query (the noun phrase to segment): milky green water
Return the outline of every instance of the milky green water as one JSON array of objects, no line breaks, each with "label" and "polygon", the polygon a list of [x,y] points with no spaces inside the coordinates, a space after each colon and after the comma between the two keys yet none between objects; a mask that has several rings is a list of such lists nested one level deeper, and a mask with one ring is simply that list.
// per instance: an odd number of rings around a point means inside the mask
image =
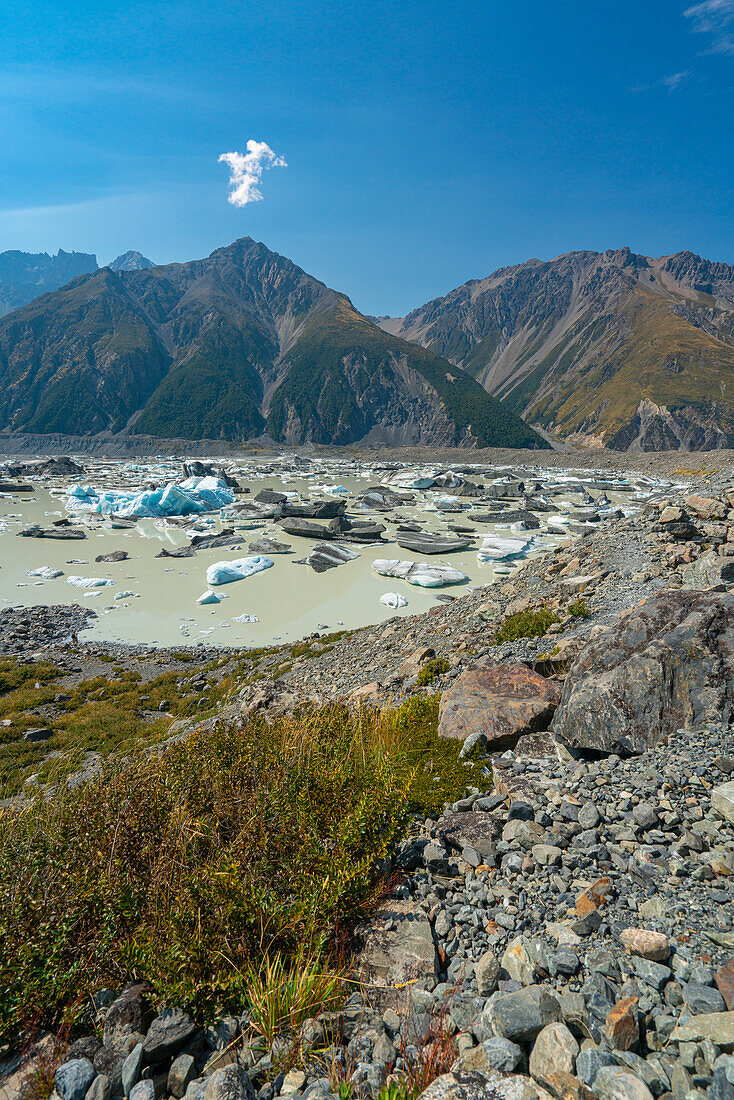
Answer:
[{"label": "milky green water", "polygon": [[[293,561],[307,555],[317,542],[285,534],[274,522],[254,526],[231,518],[215,520],[213,531],[232,524],[242,536],[241,547],[198,551],[194,557],[177,559],[155,557],[161,549],[187,545],[191,534],[152,519],[140,519],[133,530],[112,530],[97,515],[77,514],[88,535],[84,542],[18,538],[18,530],[34,522],[48,527],[56,517],[66,516],[65,497],[41,487],[30,497],[0,497],[0,604],[76,604],[93,609],[98,615],[83,636],[106,641],[163,645],[190,644],[259,646],[299,639],[314,631],[332,631],[377,623],[397,615],[415,614],[436,606],[438,591],[459,596],[471,586],[491,584],[499,575],[492,563],[479,563],[475,550],[425,558],[390,544],[353,547],[361,557],[320,574]],[[212,606],[200,606],[195,600],[207,589],[206,570],[211,563],[248,555],[247,543],[264,535],[291,544],[291,554],[270,555],[275,566],[244,580],[215,588],[223,602]],[[379,557],[449,564],[467,574],[468,583],[430,591],[372,573],[371,563]],[[418,520],[426,531],[449,534],[448,523],[472,524],[468,514],[441,515],[424,509],[435,496],[420,493],[416,504],[399,507],[401,517]],[[307,499],[313,481],[276,476],[253,481],[253,496],[262,488],[297,490]],[[66,583],[68,575],[112,578],[116,584],[102,589],[80,590]],[[28,569],[47,565],[62,569],[65,576],[40,582],[26,575]],[[407,597],[407,607],[396,610],[380,604],[380,595],[392,591]],[[376,482],[361,478],[346,478],[339,472],[335,481],[355,493]],[[130,559],[120,563],[94,563],[95,556],[116,550],[127,550]],[[500,530],[494,524],[475,524],[478,535]],[[245,614],[257,616],[257,623],[232,623],[233,618]],[[84,481],[104,488],[111,484],[88,474]],[[352,512],[356,516],[386,521],[378,513]],[[131,591],[131,597],[115,601],[115,593]],[[393,537],[394,527],[390,522],[386,536]]]}]

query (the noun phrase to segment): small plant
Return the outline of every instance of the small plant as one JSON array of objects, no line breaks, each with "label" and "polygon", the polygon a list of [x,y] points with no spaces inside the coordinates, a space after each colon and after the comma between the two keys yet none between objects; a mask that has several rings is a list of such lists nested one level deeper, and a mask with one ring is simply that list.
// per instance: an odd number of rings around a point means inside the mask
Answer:
[{"label": "small plant", "polygon": [[581,597],[568,606],[568,613],[573,617],[586,619],[590,617],[591,613],[586,600],[582,598]]},{"label": "small plant", "polygon": [[436,678],[449,670],[450,666],[449,661],[444,657],[438,657],[427,662],[421,669],[417,677],[417,686],[426,686],[432,683]]},{"label": "small plant", "polygon": [[522,638],[537,637],[544,635],[551,625],[561,622],[559,616],[549,608],[537,608],[511,614],[506,617],[495,634],[493,641],[497,645]]},{"label": "small plant", "polygon": [[250,964],[246,970],[247,990],[250,1020],[255,1029],[271,1048],[278,1035],[296,1036],[303,1022],[323,1010],[335,1007],[340,998],[342,979],[339,972],[326,970],[319,963],[317,953],[301,952],[289,963],[280,952],[266,958],[258,968]]}]

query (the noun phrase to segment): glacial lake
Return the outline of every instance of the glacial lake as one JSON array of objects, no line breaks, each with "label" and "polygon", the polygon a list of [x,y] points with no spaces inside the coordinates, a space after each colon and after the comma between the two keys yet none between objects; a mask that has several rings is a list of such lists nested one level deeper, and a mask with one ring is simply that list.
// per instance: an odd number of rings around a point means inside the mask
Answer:
[{"label": "glacial lake", "polygon": [[[476,551],[485,535],[510,536],[509,524],[478,522],[473,517],[496,507],[522,508],[523,500],[452,499],[457,489],[392,487],[415,498],[386,514],[359,507],[355,497],[367,488],[398,478],[424,480],[447,467],[424,468],[320,459],[309,461],[286,455],[270,460],[225,460],[225,466],[251,493],[237,496],[236,504],[252,500],[263,488],[293,494],[293,500],[346,499],[349,517],[384,523],[386,544],[350,546],[360,557],[321,573],[297,562],[317,545],[317,540],[287,534],[273,521],[255,523],[225,509],[186,522],[140,517],[132,529],[113,530],[109,517],[68,510],[66,489],[76,481],[100,489],[142,490],[149,485],[183,481],[182,462],[167,460],[134,463],[78,459],[85,472],[81,479],[35,479],[33,494],[0,494],[0,605],[75,604],[92,608],[98,616],[82,634],[85,639],[170,646],[197,644],[254,647],[297,640],[311,633],[354,628],[429,610],[445,595],[459,597],[469,589],[506,579],[523,561],[481,562]],[[530,478],[542,493],[549,490],[554,512],[535,512],[541,523],[526,557],[533,558],[565,540],[564,535],[545,532],[549,516],[589,513],[581,498],[585,488],[594,500],[604,493],[611,507],[631,512],[668,485],[635,475],[550,470],[473,467],[461,463],[462,477],[482,487],[515,476]],[[207,590],[206,569],[212,563],[248,556],[248,543],[265,536],[290,544],[291,553],[270,555],[273,567],[234,583],[217,586],[218,605],[199,605],[196,600]],[[396,546],[396,522],[417,522],[425,532],[447,535],[456,523],[473,529],[477,547],[443,555],[420,555]],[[427,590],[372,571],[373,561],[387,558],[450,565],[467,576],[465,584]],[[199,551],[191,558],[156,557],[161,550],[187,546],[193,533],[215,533],[233,526],[241,544]],[[66,516],[86,531],[86,540],[19,538],[19,531],[35,523],[45,528]],[[67,582],[71,575],[106,578],[115,583],[103,588],[77,589]],[[64,575],[48,581],[29,576],[27,571],[43,567],[59,568]],[[409,602],[397,610],[379,603],[381,595],[398,592]],[[97,555],[125,550],[130,558],[118,563],[94,563]],[[255,616],[258,622],[232,622],[241,615]],[[446,506],[461,507],[461,512],[437,511]]]}]

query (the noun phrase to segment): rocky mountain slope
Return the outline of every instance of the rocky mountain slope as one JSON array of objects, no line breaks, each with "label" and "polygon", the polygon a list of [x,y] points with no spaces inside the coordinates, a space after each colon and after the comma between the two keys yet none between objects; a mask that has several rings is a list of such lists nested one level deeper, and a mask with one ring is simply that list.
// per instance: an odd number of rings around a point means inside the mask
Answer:
[{"label": "rocky mountain slope", "polygon": [[570,438],[622,450],[706,449],[727,446],[734,431],[734,268],[724,263],[712,263],[688,251],[654,260],[626,249],[569,253],[547,263],[534,259],[467,283],[400,318],[379,318],[378,323],[386,331],[428,347],[476,377],[486,389],[530,422]]},{"label": "rocky mountain slope", "polygon": [[199,260],[139,270],[98,270],[0,320],[0,428],[13,431],[90,435],[128,430],[163,438],[243,440],[264,435],[289,443],[349,444],[364,439],[398,444],[547,446],[516,414],[489,395],[473,378],[434,353],[386,333],[359,313],[348,299],[248,237]]},{"label": "rocky mountain slope", "polygon": [[155,266],[153,262],[138,251],[128,250],[110,263],[109,266],[113,271],[124,271],[141,270]]},{"label": "rocky mountain slope", "polygon": [[96,257],[92,254],[59,251],[56,256],[47,253],[33,254],[12,250],[0,253],[0,317],[28,303],[38,296],[57,289],[77,277],[97,269]]}]

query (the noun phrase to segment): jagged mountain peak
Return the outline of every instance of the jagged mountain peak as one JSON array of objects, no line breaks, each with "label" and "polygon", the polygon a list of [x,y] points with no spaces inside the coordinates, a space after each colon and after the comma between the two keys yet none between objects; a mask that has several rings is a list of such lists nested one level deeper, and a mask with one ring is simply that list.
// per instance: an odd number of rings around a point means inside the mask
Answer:
[{"label": "jagged mountain peak", "polygon": [[115,272],[143,270],[155,266],[153,262],[138,251],[129,250],[114,259],[108,266]]}]

